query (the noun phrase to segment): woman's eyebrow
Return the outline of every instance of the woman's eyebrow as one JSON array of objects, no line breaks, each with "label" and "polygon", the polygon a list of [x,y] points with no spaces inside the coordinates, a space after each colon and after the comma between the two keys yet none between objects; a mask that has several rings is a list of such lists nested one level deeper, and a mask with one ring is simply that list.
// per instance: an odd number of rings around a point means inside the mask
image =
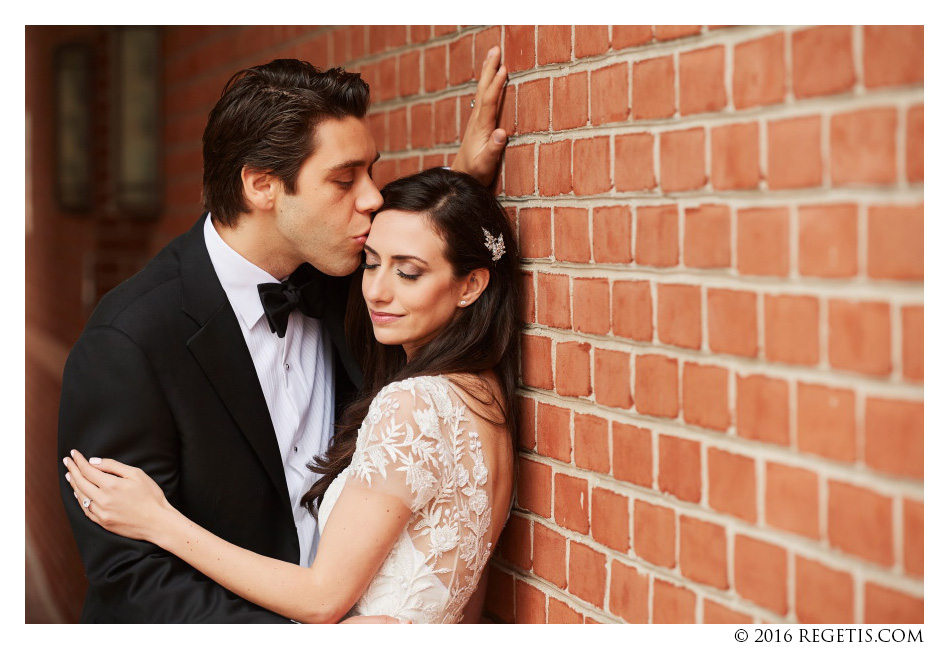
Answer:
[{"label": "woman's eyebrow", "polygon": [[[398,261],[414,260],[419,262],[426,266],[429,266],[428,262],[421,258],[413,255],[392,255],[391,258]],[[363,245],[365,251],[374,255],[380,257],[379,253],[367,245]]]}]

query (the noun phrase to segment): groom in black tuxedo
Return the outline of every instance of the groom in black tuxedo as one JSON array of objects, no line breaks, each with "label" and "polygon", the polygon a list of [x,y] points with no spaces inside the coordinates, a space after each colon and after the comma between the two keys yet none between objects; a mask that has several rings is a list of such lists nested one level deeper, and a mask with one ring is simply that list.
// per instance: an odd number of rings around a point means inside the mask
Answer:
[{"label": "groom in black tuxedo", "polygon": [[[297,60],[279,60],[235,74],[211,113],[203,139],[203,198],[207,212],[188,232],[171,242],[139,273],[103,297],[65,363],[59,423],[59,456],[73,449],[140,467],[158,482],[173,505],[198,524],[236,545],[285,561],[309,565],[315,552],[314,525],[298,502],[316,477],[300,467],[329,443],[333,421],[361,381],[360,369],[346,343],[342,322],[350,275],[357,267],[372,213],[382,202],[370,173],[378,154],[365,118],[370,89],[357,75],[337,70],[321,72]],[[62,495],[89,581],[81,622],[287,622],[281,617],[237,597],[156,546],[111,534],[84,517],[68,483],[61,478]],[[504,146],[504,132],[494,129],[504,69],[498,70],[499,52],[491,50],[483,70],[474,110],[453,167],[490,182]]]}]

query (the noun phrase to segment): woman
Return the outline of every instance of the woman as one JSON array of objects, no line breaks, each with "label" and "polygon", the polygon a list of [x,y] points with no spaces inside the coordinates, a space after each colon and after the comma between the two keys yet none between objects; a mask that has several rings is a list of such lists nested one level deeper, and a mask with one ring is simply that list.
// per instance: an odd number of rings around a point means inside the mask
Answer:
[{"label": "woman", "polygon": [[355,333],[372,331],[375,340],[354,340],[354,349],[365,350],[366,380],[362,397],[348,408],[326,458],[315,458],[310,468],[324,475],[303,499],[312,514],[318,499],[319,547],[313,566],[307,568],[258,555],[222,540],[184,517],[168,503],[158,486],[140,470],[106,459],[65,458],[69,480],[88,517],[112,532],[160,545],[239,596],[301,622],[336,622],[348,615],[388,615],[410,622],[457,622],[475,588],[509,512],[513,491],[519,286],[513,233],[505,214],[490,192],[471,177],[444,169],[433,169],[388,184],[367,240],[362,275],[363,304],[350,312],[349,330]]}]

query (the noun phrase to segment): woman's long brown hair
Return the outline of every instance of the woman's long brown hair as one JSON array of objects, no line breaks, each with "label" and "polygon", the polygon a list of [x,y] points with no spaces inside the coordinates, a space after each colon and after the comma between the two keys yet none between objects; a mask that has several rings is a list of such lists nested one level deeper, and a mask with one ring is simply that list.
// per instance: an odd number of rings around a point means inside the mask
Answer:
[{"label": "woman's long brown hair", "polygon": [[[322,475],[302,499],[302,504],[315,516],[315,504],[335,478],[349,466],[354,452],[358,431],[376,394],[387,384],[417,376],[495,372],[500,388],[500,397],[495,405],[482,398],[487,411],[497,411],[510,436],[512,445],[516,447],[518,415],[516,398],[521,281],[519,276],[517,247],[512,226],[506,214],[490,191],[468,175],[450,170],[435,168],[391,182],[381,190],[384,202],[377,212],[393,209],[425,215],[433,229],[443,239],[445,256],[452,266],[456,277],[461,277],[478,268],[487,268],[490,274],[488,286],[472,305],[458,310],[448,326],[417,352],[409,363],[401,346],[383,345],[374,339],[366,305],[360,291],[362,270],[354,277],[346,317],[346,328],[351,346],[364,367],[365,379],[357,398],[343,412],[334,437],[325,455],[314,457],[307,467]],[[502,236],[505,254],[495,261],[486,243],[485,229],[495,238]]]}]

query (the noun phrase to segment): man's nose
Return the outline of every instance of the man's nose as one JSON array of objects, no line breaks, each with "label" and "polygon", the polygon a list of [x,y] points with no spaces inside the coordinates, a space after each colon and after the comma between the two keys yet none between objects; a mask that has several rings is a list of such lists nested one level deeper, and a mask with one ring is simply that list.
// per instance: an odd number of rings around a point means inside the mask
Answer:
[{"label": "man's nose", "polygon": [[381,194],[373,181],[369,178],[367,183],[363,183],[362,190],[357,198],[356,205],[357,210],[364,213],[373,212],[379,209],[383,202]]}]

